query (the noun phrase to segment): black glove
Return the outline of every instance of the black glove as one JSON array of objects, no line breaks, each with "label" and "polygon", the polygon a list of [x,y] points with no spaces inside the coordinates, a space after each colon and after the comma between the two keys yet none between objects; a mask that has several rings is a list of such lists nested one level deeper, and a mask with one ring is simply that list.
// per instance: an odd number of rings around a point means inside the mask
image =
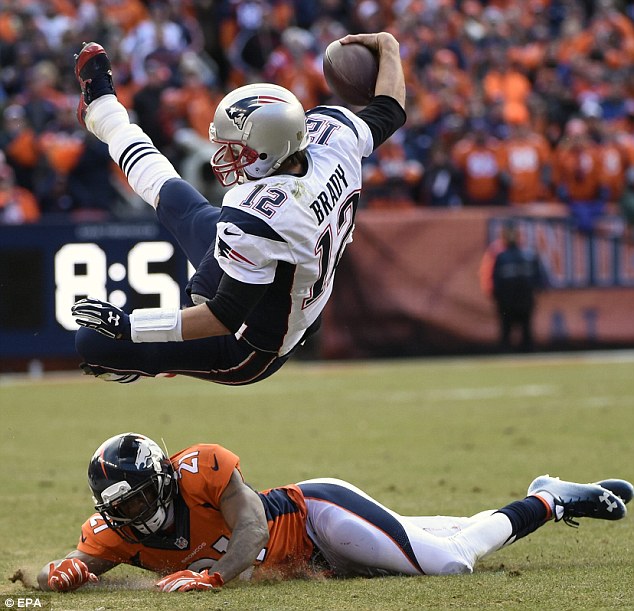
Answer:
[{"label": "black glove", "polygon": [[129,316],[119,308],[109,303],[90,298],[79,300],[70,309],[78,325],[92,329],[105,336],[112,339],[120,339],[131,340],[131,328]]}]

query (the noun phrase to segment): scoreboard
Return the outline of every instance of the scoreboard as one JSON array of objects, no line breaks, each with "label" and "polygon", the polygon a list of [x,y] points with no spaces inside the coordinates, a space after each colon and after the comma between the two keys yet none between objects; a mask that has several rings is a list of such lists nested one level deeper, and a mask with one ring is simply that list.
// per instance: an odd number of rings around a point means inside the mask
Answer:
[{"label": "scoreboard", "polygon": [[185,285],[193,270],[171,234],[155,221],[77,224],[63,223],[44,223],[32,225],[0,226],[0,359],[24,358],[66,357],[75,355],[74,332],[77,328],[70,311],[72,304],[80,298],[88,296],[111,302],[128,312],[141,307],[178,307],[185,302]]}]

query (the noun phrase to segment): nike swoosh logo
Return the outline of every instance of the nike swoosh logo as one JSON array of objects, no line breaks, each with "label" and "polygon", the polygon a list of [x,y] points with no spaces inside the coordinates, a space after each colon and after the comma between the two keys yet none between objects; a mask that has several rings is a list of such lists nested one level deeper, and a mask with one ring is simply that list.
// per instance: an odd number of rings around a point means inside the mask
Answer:
[{"label": "nike swoosh logo", "polygon": [[223,231],[224,234],[227,235],[235,236],[239,236],[240,234],[241,233],[237,232],[230,231],[226,226]]},{"label": "nike swoosh logo", "polygon": [[219,469],[219,467],[216,455],[214,453],[214,465],[210,467],[214,471],[218,471]]},{"label": "nike swoosh logo", "polygon": [[85,543],[87,539],[82,533],[81,538],[81,542],[84,543]]}]

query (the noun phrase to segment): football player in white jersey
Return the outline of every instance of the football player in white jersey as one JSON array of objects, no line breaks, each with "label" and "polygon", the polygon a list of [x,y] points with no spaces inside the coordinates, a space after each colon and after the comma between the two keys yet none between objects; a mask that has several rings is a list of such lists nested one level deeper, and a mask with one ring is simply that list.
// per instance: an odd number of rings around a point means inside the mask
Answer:
[{"label": "football player in white jersey", "polygon": [[272,84],[251,84],[232,91],[218,104],[210,128],[210,140],[217,148],[210,162],[217,178],[225,186],[234,186],[225,195],[221,209],[213,206],[180,176],[137,125],[130,123],[126,109],[117,100],[112,81],[111,65],[104,49],[96,43],[87,43],[76,58],[75,72],[82,91],[77,118],[92,133],[109,145],[110,154],[126,175],[133,190],[156,209],[159,220],[173,233],[196,271],[188,286],[193,306],[183,309],[152,308],[135,310],[129,315],[114,305],[89,297],[74,304],[72,312],[79,326],[75,346],[85,362],[81,367],[88,373],[109,381],[130,382],[141,376],[155,376],[162,373],[183,374],[225,384],[245,384],[259,381],[278,370],[295,349],[319,327],[320,315],[332,291],[335,270],[346,245],[351,241],[361,184],[361,161],[405,123],[405,86],[397,39],[386,32],[346,36],[341,43],[361,43],[377,53],[379,64],[375,95],[369,105],[355,114],[344,107],[323,106],[307,111],[290,91]]}]

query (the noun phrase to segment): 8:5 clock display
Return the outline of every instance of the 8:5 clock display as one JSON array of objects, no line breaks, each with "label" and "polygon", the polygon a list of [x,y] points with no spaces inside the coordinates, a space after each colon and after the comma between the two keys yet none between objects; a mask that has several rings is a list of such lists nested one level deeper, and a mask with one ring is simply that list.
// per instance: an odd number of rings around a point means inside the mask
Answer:
[{"label": "8:5 clock display", "polygon": [[79,299],[88,296],[111,302],[128,312],[141,307],[179,307],[185,300],[184,287],[193,270],[171,235],[155,221],[119,224],[44,224],[17,226],[0,226],[0,359],[22,358],[65,357],[74,355],[74,332],[77,327],[71,315],[71,306]]}]

